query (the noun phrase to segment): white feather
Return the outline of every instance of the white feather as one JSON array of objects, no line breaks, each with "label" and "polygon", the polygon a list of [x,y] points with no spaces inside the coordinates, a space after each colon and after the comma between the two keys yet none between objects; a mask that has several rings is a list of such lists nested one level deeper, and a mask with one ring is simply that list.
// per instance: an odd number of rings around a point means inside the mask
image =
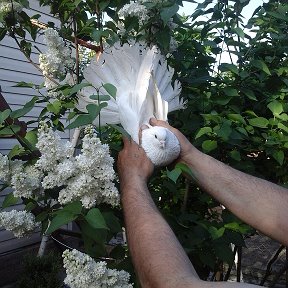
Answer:
[{"label": "white feather", "polygon": [[[93,103],[97,104],[97,100],[90,99],[89,96],[96,94],[105,95],[108,93],[101,86],[106,83],[114,85],[117,89],[116,99],[111,98],[108,102],[108,106],[101,110],[101,121],[100,125],[121,123],[123,127],[131,136],[134,141],[139,143],[138,137],[139,129],[143,124],[148,124],[150,118],[154,117],[160,120],[167,120],[168,111],[172,111],[183,108],[183,102],[179,97],[181,90],[181,85],[179,81],[175,81],[173,88],[171,82],[173,77],[174,69],[168,66],[164,56],[160,52],[156,45],[151,48],[139,43],[121,45],[117,43],[103,53],[98,59],[95,57],[84,71],[84,75],[85,81],[91,83],[94,87],[84,87],[78,94],[79,98],[77,108],[82,111],[86,111],[86,105]],[[99,126],[99,120],[95,119],[94,124]]]}]

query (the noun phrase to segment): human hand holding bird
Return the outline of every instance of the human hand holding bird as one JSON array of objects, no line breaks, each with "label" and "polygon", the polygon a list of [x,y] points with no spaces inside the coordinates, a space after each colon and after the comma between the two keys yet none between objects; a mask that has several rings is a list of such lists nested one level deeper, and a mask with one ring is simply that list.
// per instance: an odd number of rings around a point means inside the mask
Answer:
[{"label": "human hand holding bird", "polygon": [[[164,127],[153,127],[148,123],[151,117],[166,121],[168,112],[183,108],[184,104],[179,97],[181,90],[181,84],[176,80],[173,88],[171,84],[174,70],[166,64],[168,63],[155,45],[151,48],[138,43],[132,45],[126,44],[122,46],[116,44],[101,55],[99,59],[93,59],[90,64],[84,71],[85,80],[93,85],[93,87],[86,87],[81,90],[79,94],[78,109],[85,111],[88,104],[97,103],[97,100],[92,100],[89,96],[98,93],[102,95],[108,94],[103,87],[103,83],[109,83],[117,87],[117,92],[116,99],[112,98],[108,101],[108,106],[101,110],[101,118],[100,125],[107,124],[116,124],[121,123],[123,127],[131,136],[134,141],[139,144],[138,134],[139,128],[144,124],[149,128],[142,131],[142,141],[141,145],[154,165],[159,166],[165,166],[172,162],[179,156],[180,150],[180,146],[177,137],[168,129]],[[97,125],[100,119],[96,119],[93,124]]]}]

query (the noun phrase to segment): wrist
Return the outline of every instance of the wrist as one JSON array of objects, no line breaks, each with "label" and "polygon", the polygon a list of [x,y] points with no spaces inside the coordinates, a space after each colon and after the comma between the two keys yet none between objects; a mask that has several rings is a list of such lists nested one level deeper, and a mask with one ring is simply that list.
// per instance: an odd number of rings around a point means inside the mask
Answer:
[{"label": "wrist", "polygon": [[189,145],[188,145],[182,150],[180,155],[181,157],[181,161],[187,164],[188,165],[192,165],[195,160],[196,159],[200,156],[198,155],[202,153],[189,142]]},{"label": "wrist", "polygon": [[120,175],[120,185],[121,189],[125,187],[136,187],[146,185],[147,187],[148,178],[140,173],[137,173],[137,171],[134,171],[130,173],[125,173],[125,175]]}]

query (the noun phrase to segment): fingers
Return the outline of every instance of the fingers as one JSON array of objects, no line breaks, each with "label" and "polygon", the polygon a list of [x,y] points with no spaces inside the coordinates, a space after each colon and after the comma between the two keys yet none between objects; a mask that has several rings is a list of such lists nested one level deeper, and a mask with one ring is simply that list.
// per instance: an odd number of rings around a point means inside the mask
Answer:
[{"label": "fingers", "polygon": [[142,143],[142,131],[146,129],[150,129],[149,128],[148,126],[143,124],[140,128],[139,131],[138,136],[139,140],[139,144],[141,147]]},{"label": "fingers", "polygon": [[122,136],[122,140],[123,140],[124,147],[128,145],[130,143],[130,139],[128,137],[124,136]]},{"label": "fingers", "polygon": [[124,143],[123,148],[127,150],[128,149],[130,149],[134,147],[139,147],[139,146],[132,138],[124,136],[122,136],[123,143],[123,145]]},{"label": "fingers", "polygon": [[158,120],[154,118],[150,118],[149,122],[151,125],[152,126],[161,126],[169,129],[169,128],[171,129],[172,128],[167,122],[162,120]]}]

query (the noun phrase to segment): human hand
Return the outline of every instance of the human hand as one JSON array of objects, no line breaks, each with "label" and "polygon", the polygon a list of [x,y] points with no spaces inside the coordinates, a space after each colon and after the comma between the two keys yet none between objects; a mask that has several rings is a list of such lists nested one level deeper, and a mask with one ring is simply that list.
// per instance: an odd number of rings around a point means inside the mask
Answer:
[{"label": "human hand", "polygon": [[151,118],[150,121],[150,125],[153,126],[160,126],[164,127],[168,129],[173,133],[174,133],[178,140],[181,148],[179,157],[178,157],[177,161],[182,162],[183,162],[188,165],[189,161],[189,159],[191,156],[193,151],[197,149],[189,142],[189,141],[180,131],[173,127],[169,125],[166,121],[158,120],[154,118]]},{"label": "human hand", "polygon": [[119,153],[118,157],[117,166],[121,185],[125,185],[131,182],[136,181],[142,181],[147,182],[149,178],[153,173],[154,167],[151,161],[146,155],[145,151],[137,144],[131,139],[131,140],[123,136],[123,141],[124,145],[123,150]]}]

